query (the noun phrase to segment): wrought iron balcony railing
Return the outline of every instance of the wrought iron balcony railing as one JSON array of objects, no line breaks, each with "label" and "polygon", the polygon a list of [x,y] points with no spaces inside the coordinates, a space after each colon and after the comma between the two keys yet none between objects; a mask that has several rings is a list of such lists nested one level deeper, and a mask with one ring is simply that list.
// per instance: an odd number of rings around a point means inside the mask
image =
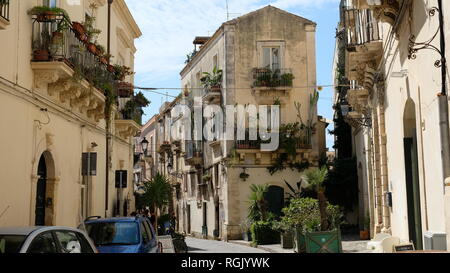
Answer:
[{"label": "wrought iron balcony railing", "polygon": [[117,83],[113,71],[109,70],[107,62],[100,54],[94,54],[87,43],[80,40],[77,36],[71,24],[64,15],[54,15],[53,17],[43,20],[37,16],[33,16],[32,45],[33,54],[32,59],[33,62],[64,62],[74,70],[74,80],[80,80],[85,79],[98,89],[106,93],[109,91],[113,94],[117,95]]},{"label": "wrought iron balcony railing", "polygon": [[254,68],[252,72],[253,76],[253,87],[292,87],[294,78],[293,74],[291,69],[281,69],[259,68]]},{"label": "wrought iron balcony railing", "polygon": [[351,7],[342,7],[342,12],[341,14],[344,25],[346,37],[347,47],[354,47],[381,40],[381,36],[379,27],[379,23],[374,15],[374,11],[367,9],[363,10],[355,9]]},{"label": "wrought iron balcony railing", "polygon": [[190,159],[195,158],[202,157],[203,151],[202,147],[202,143],[198,141],[186,141],[185,144],[186,159]]},{"label": "wrought iron balcony railing", "polygon": [[9,9],[9,0],[0,0],[0,17],[7,21],[9,21],[10,12]]},{"label": "wrought iron balcony railing", "polygon": [[[297,150],[298,149],[310,149],[311,145],[312,131],[306,128],[299,130],[295,136],[289,136],[285,133],[280,132],[280,139],[279,137],[280,144],[279,149],[284,149],[286,148],[284,143],[287,143],[286,139],[291,138]],[[258,137],[258,140],[237,140],[235,143],[236,149],[243,150],[260,150],[261,146],[264,142]],[[270,141],[266,142],[270,144]]]}]

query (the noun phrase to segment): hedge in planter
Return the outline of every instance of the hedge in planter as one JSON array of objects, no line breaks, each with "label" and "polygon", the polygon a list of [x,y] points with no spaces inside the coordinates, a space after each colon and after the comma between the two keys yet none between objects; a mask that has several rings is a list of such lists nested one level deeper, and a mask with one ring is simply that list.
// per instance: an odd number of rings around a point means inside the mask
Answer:
[{"label": "hedge in planter", "polygon": [[250,229],[251,231],[253,242],[258,245],[261,245],[276,244],[280,243],[280,232],[276,231],[272,228],[272,223],[263,221],[257,221],[252,224]]}]

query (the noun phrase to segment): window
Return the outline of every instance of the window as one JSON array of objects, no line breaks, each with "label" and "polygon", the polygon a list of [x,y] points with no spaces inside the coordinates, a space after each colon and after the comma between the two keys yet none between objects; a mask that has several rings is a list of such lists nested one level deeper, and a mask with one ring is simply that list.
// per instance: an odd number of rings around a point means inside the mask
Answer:
[{"label": "window", "polygon": [[26,236],[12,235],[0,235],[0,254],[11,254],[18,253],[20,250],[26,238]]},{"label": "window", "polygon": [[105,222],[103,223],[94,223],[86,224],[87,233],[97,246],[120,245],[135,245],[139,244],[139,238],[138,227],[135,222]]},{"label": "window", "polygon": [[81,244],[78,238],[75,233],[67,231],[59,231],[55,232],[57,238],[61,246],[64,253],[82,253]]},{"label": "window", "polygon": [[51,232],[47,232],[47,233],[42,234],[35,238],[30,245],[29,250],[28,248],[28,253],[35,254],[56,253],[58,253],[56,245],[56,243]]},{"label": "window", "polygon": [[281,68],[280,61],[280,47],[263,47],[263,67],[265,68],[269,68],[273,70],[279,69]]},{"label": "window", "polygon": [[57,0],[44,0],[44,6],[53,7],[51,8],[57,7]]},{"label": "window", "polygon": [[150,240],[150,239],[146,230],[143,223],[141,223],[140,226],[140,231],[143,241],[144,244],[148,244]]},{"label": "window", "polygon": [[215,68],[219,68],[218,65],[218,55],[216,54],[213,58],[213,70]]},{"label": "window", "polygon": [[150,241],[153,240],[153,235],[150,225],[150,223],[146,220],[143,221],[145,229],[148,235],[148,237]]}]

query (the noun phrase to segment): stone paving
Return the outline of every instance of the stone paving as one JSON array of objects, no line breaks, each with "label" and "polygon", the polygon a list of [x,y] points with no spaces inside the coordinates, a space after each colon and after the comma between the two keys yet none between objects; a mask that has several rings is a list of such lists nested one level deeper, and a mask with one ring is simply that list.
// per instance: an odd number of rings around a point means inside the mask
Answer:
[{"label": "stone paving", "polygon": [[[256,248],[251,247],[249,242],[241,240],[237,240],[231,241],[227,243],[219,241],[212,241],[197,239],[190,238],[186,238],[186,242],[191,250],[191,246],[193,251],[189,250],[190,253],[296,253],[291,249],[284,249],[279,245],[261,245]],[[345,253],[371,253],[373,252],[367,249],[367,243],[370,241],[361,241],[355,237],[345,237],[344,235],[342,243],[343,251]]]},{"label": "stone paving", "polygon": [[205,240],[188,237],[186,237],[186,242],[189,248],[188,253],[268,253],[268,251],[247,246],[242,245],[223,242],[221,241]]}]

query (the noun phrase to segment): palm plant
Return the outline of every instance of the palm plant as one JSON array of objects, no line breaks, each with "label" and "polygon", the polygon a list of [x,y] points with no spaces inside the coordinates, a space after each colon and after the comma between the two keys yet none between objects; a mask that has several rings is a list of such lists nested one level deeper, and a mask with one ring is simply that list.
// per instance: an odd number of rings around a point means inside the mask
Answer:
[{"label": "palm plant", "polygon": [[249,202],[250,204],[248,218],[254,222],[259,221],[265,221],[267,218],[267,202],[265,199],[265,194],[268,190],[269,186],[267,185],[256,185],[254,184],[250,186],[251,192],[250,196],[249,197]]},{"label": "palm plant", "polygon": [[203,84],[204,88],[217,88],[221,87],[222,83],[223,74],[223,70],[221,70],[216,67],[215,66],[212,73],[206,72],[202,73],[204,74],[204,77],[201,78],[202,86]]},{"label": "palm plant", "polygon": [[320,215],[321,221],[321,227],[322,231],[328,231],[327,208],[327,200],[325,194],[325,187],[324,183],[328,176],[328,170],[326,166],[319,169],[313,169],[306,172],[303,179],[309,184],[308,188],[316,192],[317,194],[317,198],[319,202]]},{"label": "palm plant", "polygon": [[166,177],[158,173],[151,181],[144,183],[144,190],[145,192],[143,196],[146,204],[155,209],[154,210],[156,223],[155,222],[156,228],[158,225],[157,221],[159,211],[161,211],[164,206],[168,205],[170,199],[171,191],[171,185]]}]

